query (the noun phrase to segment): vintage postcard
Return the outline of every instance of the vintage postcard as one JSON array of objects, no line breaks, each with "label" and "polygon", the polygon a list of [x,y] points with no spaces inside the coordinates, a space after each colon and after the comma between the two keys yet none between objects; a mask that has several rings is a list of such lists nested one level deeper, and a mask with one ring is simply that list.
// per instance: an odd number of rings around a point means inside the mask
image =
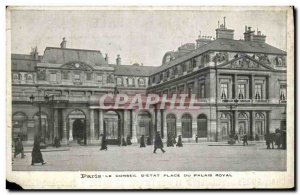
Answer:
[{"label": "vintage postcard", "polygon": [[7,81],[7,150],[7,180],[27,189],[289,189],[294,187],[294,28],[293,7],[117,7],[36,7],[8,6],[6,12],[7,57],[6,61]]}]

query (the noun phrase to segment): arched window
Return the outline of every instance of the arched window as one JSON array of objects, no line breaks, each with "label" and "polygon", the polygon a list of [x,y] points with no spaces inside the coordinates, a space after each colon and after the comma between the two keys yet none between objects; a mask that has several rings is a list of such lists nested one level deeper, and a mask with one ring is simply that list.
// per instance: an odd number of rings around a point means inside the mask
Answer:
[{"label": "arched window", "polygon": [[185,138],[192,138],[192,119],[191,115],[187,114],[184,114],[181,119],[182,125],[182,137]]},{"label": "arched window", "polygon": [[207,137],[207,119],[206,115],[202,114],[200,114],[197,118],[197,133],[199,138],[203,138]]},{"label": "arched window", "polygon": [[177,136],[176,127],[176,116],[173,114],[168,114],[166,119],[167,123],[167,134],[173,136]]}]

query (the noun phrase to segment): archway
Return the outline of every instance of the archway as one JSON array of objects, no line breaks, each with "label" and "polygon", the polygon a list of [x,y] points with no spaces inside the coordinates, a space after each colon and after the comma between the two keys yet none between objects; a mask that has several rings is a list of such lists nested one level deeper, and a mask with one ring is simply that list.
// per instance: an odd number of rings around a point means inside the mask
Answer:
[{"label": "archway", "polygon": [[167,134],[172,136],[173,137],[177,137],[176,124],[176,118],[175,114],[168,114],[166,119],[167,121]]},{"label": "archway", "polygon": [[142,136],[143,134],[145,137],[149,137],[148,136],[152,138],[153,134],[152,136],[151,120],[152,122],[151,114],[147,111],[141,111],[138,115],[138,125],[137,136],[138,138]]},{"label": "archway", "polygon": [[192,138],[192,118],[190,114],[184,114],[181,119],[182,125],[182,138]]},{"label": "archway", "polygon": [[120,140],[119,141],[121,134],[120,121],[120,117],[118,113],[115,111],[108,111],[104,113],[104,133],[105,133],[108,144],[118,144]]},{"label": "archway", "polygon": [[258,136],[259,140],[264,139],[264,135],[266,134],[266,127],[265,116],[264,114],[259,112],[255,114],[255,136]]},{"label": "archway", "polygon": [[206,138],[207,136],[207,119],[206,115],[202,114],[200,114],[197,118],[197,133],[199,138]]},{"label": "archway", "polygon": [[222,140],[226,140],[230,135],[232,131],[231,116],[229,113],[221,113],[220,120],[220,136]]},{"label": "archway", "polygon": [[80,110],[72,110],[68,116],[68,138],[70,142],[74,141],[78,141],[76,142],[81,145],[85,145],[86,143],[86,118],[84,112]]},{"label": "archway", "polygon": [[238,114],[238,129],[237,133],[240,135],[247,134],[249,136],[253,136],[251,135],[250,134],[249,128],[248,125],[249,127],[248,115],[246,113],[242,112]]},{"label": "archway", "polygon": [[27,125],[28,119],[25,113],[20,112],[16,112],[18,113],[13,114],[12,119],[12,138],[14,141],[17,137],[21,137],[23,139],[21,140],[26,140],[30,137],[32,137],[33,140],[34,135],[30,136],[28,136]]}]

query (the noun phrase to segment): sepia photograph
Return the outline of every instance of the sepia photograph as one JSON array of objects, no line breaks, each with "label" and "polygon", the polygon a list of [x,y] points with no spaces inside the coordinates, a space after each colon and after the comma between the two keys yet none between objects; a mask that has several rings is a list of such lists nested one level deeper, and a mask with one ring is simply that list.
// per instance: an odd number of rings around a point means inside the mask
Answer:
[{"label": "sepia photograph", "polygon": [[[7,7],[6,13],[7,55],[7,127],[6,131],[7,179],[25,188],[68,189],[82,188],[87,189],[156,189],[273,188],[290,188],[294,186],[294,35],[293,7],[100,7]],[[249,175],[249,182],[237,183],[243,174]],[[58,181],[74,177],[63,184]],[[263,182],[268,176],[272,181]],[[56,184],[53,178],[58,176]],[[39,175],[46,175],[42,180]]]}]

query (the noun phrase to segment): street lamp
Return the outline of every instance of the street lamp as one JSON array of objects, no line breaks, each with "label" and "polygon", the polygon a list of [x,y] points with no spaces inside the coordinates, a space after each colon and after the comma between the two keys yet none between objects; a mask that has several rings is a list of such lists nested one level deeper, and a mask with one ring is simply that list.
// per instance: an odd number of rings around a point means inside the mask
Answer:
[{"label": "street lamp", "polygon": [[[234,126],[233,123],[234,122],[233,119],[234,118],[233,115],[232,111],[234,107],[235,109],[238,105],[239,100],[238,99],[234,99],[233,102],[234,103],[227,106],[226,105],[224,106],[228,108],[229,106],[230,112],[231,114],[232,112],[231,123],[231,133],[230,137],[233,137],[235,132]],[[229,101],[228,99],[224,99],[223,102],[228,103]]]},{"label": "street lamp", "polygon": [[[39,121],[39,128],[38,133],[39,135],[41,130],[42,128],[42,124],[41,119],[42,121],[41,116],[42,116],[41,109],[41,105],[44,103],[48,104],[47,103],[49,102],[50,98],[48,95],[45,95],[44,98],[44,102],[43,100],[39,100],[35,101],[35,99],[36,97],[32,94],[29,98],[32,105],[37,104],[38,106],[38,111],[39,115],[38,113]],[[41,137],[44,138],[45,138],[45,133],[43,130],[41,133],[42,133]],[[52,95],[51,97],[53,97]]]}]

